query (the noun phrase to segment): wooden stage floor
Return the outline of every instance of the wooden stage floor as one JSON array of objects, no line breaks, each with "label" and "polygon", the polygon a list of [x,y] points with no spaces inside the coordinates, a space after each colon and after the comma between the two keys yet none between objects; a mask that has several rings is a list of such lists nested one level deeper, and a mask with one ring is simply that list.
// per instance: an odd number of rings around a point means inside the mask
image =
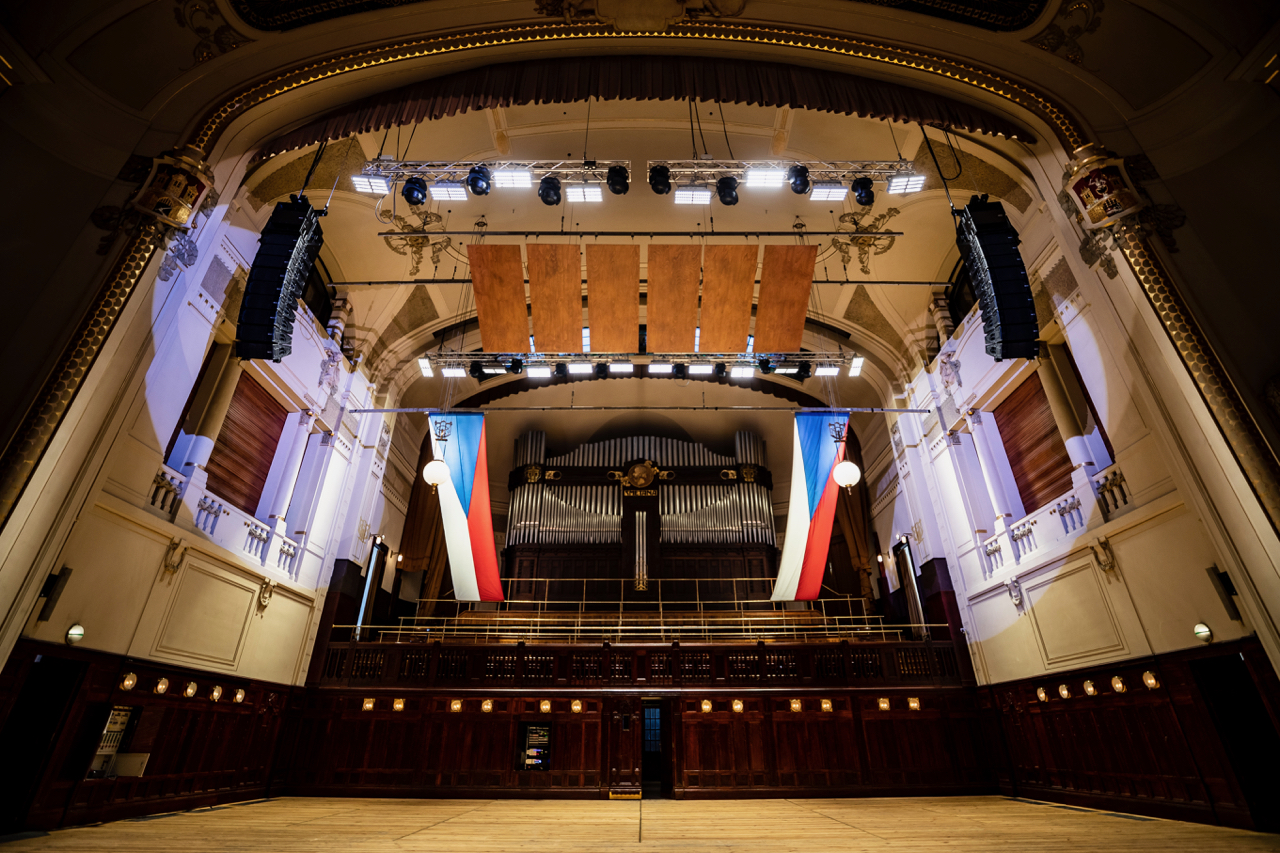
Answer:
[{"label": "wooden stage floor", "polygon": [[1280,851],[1280,836],[1094,811],[998,797],[678,801],[668,800],[612,801],[451,800],[284,798],[57,831],[43,837],[12,841],[0,847],[6,853],[21,851],[169,851],[262,853],[386,853],[390,851],[433,853],[567,853],[627,850],[680,853],[707,851],[778,853],[858,853],[864,851],[947,851],[951,853],[1090,851],[1196,851]]}]

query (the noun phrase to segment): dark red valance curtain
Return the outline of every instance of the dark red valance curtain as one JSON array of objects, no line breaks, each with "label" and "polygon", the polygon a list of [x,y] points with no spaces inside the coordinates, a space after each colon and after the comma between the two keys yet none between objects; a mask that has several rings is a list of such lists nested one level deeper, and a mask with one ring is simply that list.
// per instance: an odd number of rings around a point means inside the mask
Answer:
[{"label": "dark red valance curtain", "polygon": [[918,89],[843,73],[798,66],[753,61],[661,56],[619,56],[539,60],[492,65],[420,82],[357,101],[265,144],[258,153],[259,159],[331,139],[460,114],[469,110],[519,105],[582,101],[590,97],[608,100],[698,100],[777,107],[785,106],[1008,136],[1034,143],[1034,136],[1024,128],[977,107]]}]

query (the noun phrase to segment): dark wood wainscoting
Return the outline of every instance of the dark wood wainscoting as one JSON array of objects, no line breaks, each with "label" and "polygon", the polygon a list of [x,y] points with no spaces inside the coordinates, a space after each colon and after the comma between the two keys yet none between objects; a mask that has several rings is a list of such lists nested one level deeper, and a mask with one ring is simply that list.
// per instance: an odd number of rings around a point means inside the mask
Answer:
[{"label": "dark wood wainscoting", "polygon": [[[8,745],[30,737],[32,716],[45,716],[49,730],[23,767],[10,768],[25,788],[21,799],[8,810],[8,832],[20,827],[42,830],[266,797],[283,778],[283,769],[273,763],[289,690],[293,688],[22,639],[0,674],[0,726]],[[113,707],[131,709],[118,752],[149,755],[143,775],[87,778]],[[54,704],[42,705],[40,692],[28,688],[41,682],[39,670],[53,666],[58,669],[56,681],[67,689]],[[137,681],[131,690],[122,689],[122,681],[131,672]],[[168,679],[166,693],[154,692],[160,678]],[[210,698],[215,685],[223,689],[217,702]],[[197,685],[192,697],[184,696],[188,683]]]},{"label": "dark wood wainscoting", "polygon": [[[1280,829],[1275,768],[1280,761],[1280,684],[1258,640],[1250,639],[984,688],[980,702],[997,712],[1011,763],[1001,773],[1001,787],[1006,793],[1076,805],[1247,828]],[[1157,681],[1153,689],[1143,682],[1149,671]],[[1113,689],[1112,678],[1120,678],[1123,692]],[[1088,695],[1084,682],[1090,682],[1096,695]]]}]

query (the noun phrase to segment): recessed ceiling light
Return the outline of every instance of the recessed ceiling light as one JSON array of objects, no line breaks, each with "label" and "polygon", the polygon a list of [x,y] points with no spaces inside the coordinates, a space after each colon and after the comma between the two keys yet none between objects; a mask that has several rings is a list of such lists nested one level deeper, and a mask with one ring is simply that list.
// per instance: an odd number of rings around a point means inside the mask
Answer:
[{"label": "recessed ceiling light", "polygon": [[432,199],[439,201],[461,201],[467,199],[467,193],[463,184],[456,182],[438,182],[429,186],[429,192]]},{"label": "recessed ceiling light", "polygon": [[500,188],[528,188],[532,186],[532,174],[526,170],[497,170],[492,173],[493,185]]},{"label": "recessed ceiling light", "polygon": [[843,201],[848,193],[848,187],[839,183],[815,183],[812,188],[810,199],[813,201]]},{"label": "recessed ceiling light", "polygon": [[566,197],[569,203],[590,202],[602,202],[602,192],[600,187],[596,185],[575,185],[566,188]]}]

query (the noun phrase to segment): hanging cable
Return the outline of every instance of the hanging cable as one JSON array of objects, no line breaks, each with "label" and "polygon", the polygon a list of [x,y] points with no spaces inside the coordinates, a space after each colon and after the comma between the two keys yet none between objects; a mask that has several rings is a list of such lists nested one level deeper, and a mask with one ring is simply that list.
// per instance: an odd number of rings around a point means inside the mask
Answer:
[{"label": "hanging cable", "polygon": [[688,100],[689,112],[689,123],[691,139],[691,143],[692,159],[697,160],[698,158],[697,146],[694,131],[694,123],[692,99]]},{"label": "hanging cable", "polygon": [[963,173],[963,163],[960,161],[954,140],[949,128],[943,128],[944,136],[948,141],[954,161],[957,167],[956,175],[947,180],[956,181]]},{"label": "hanging cable", "polygon": [[729,160],[735,160],[727,132],[727,127],[723,113],[723,106],[721,103],[717,102],[723,129],[725,139],[729,154]]},{"label": "hanging cable", "polygon": [[586,125],[586,129],[584,135],[584,147],[583,160],[585,161],[589,159],[587,155],[588,147],[590,124],[591,98],[589,95],[587,102]]},{"label": "hanging cable", "polygon": [[316,171],[318,165],[327,147],[328,140],[324,139],[319,144],[313,161],[307,173],[302,186],[298,194],[299,197],[303,196]]},{"label": "hanging cable", "polygon": [[699,138],[701,138],[703,149],[703,153],[710,159],[708,150],[703,133],[700,120],[700,115],[695,107],[694,114],[697,121]]},{"label": "hanging cable", "polygon": [[886,121],[898,158],[901,162],[903,158],[893,130],[891,121]]},{"label": "hanging cable", "polygon": [[384,133],[384,137],[380,146],[378,154],[379,159],[382,156],[389,133],[391,127],[390,123]]},{"label": "hanging cable", "polygon": [[416,132],[416,128],[421,123],[419,122],[414,124],[414,125],[407,143],[405,147],[404,158],[408,159],[409,153],[409,148],[411,145],[413,137]]},{"label": "hanging cable", "polygon": [[928,148],[940,178],[942,180],[946,194],[953,216],[957,215],[954,203],[950,195],[948,183],[949,179],[942,175],[941,169],[935,153],[923,124],[920,124],[925,143]]}]

